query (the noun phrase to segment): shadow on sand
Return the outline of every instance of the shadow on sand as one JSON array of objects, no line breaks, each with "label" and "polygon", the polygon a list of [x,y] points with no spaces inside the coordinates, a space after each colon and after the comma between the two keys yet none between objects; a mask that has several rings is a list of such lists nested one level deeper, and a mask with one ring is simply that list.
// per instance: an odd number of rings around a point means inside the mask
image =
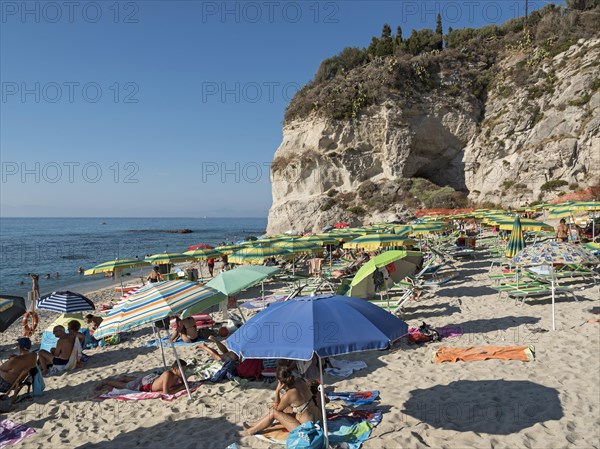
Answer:
[{"label": "shadow on sand", "polygon": [[146,448],[155,448],[178,447],[183,448],[218,447],[218,442],[225,438],[225,443],[220,446],[224,448],[234,443],[238,444],[240,440],[239,433],[243,428],[221,418],[198,417],[174,421],[168,421],[148,427],[141,427],[129,432],[121,433],[112,440],[93,444],[83,443],[76,449],[107,449],[141,447]]},{"label": "shadow on sand", "polygon": [[412,390],[410,398],[404,404],[404,413],[434,427],[462,432],[470,432],[503,435],[519,432],[538,423],[562,419],[563,413],[557,390],[528,381],[482,380],[480,381],[456,381],[446,385],[438,385],[429,388]]}]

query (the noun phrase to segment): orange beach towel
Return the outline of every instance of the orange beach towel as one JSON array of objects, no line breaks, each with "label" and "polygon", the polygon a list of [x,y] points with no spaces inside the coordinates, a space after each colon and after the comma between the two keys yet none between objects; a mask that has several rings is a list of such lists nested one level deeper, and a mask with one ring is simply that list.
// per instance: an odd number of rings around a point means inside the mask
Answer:
[{"label": "orange beach towel", "polygon": [[493,346],[460,348],[448,347],[442,346],[434,354],[434,359],[435,363],[465,361],[479,361],[492,359],[513,360],[517,360],[526,362],[534,360],[534,346],[513,346],[499,347]]}]

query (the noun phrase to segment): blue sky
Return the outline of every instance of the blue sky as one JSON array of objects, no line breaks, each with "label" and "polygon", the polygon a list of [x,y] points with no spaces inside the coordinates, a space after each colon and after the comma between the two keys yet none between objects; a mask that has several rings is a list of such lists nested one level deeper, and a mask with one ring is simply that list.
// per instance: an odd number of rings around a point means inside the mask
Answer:
[{"label": "blue sky", "polygon": [[[341,1],[205,2],[191,1],[76,2],[71,7],[61,2],[2,2],[0,22],[0,157],[2,165],[0,216],[266,216],[271,203],[268,166],[282,138],[281,126],[286,105],[297,89],[312,78],[321,61],[350,46],[366,47],[387,21],[394,31],[399,24],[407,37],[412,29],[434,28],[436,12],[441,12],[445,29],[500,23],[523,13],[525,0],[487,1]],[[547,1],[530,1],[530,9],[542,8]]]}]

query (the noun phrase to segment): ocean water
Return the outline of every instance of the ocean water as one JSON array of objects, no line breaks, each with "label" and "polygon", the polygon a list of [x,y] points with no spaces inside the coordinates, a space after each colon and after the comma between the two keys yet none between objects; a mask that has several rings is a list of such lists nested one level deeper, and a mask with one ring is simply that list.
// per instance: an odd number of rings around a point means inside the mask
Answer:
[{"label": "ocean water", "polygon": [[[206,243],[214,246],[222,241],[230,243],[247,237],[263,235],[267,224],[266,218],[0,218],[0,294],[26,296],[31,287],[31,280],[28,273],[40,273],[40,294],[68,288],[77,291],[89,291],[117,281],[104,279],[102,275],[84,276],[77,273],[77,267],[89,268],[109,260],[138,257],[142,260],[146,255],[165,252],[176,253],[187,251],[187,247],[195,244]],[[192,229],[192,233],[186,234],[164,233],[159,230]],[[132,271],[132,276],[149,272],[148,266]],[[51,274],[51,279],[45,279],[45,274]],[[60,273],[57,280],[54,276],[56,272]]]}]

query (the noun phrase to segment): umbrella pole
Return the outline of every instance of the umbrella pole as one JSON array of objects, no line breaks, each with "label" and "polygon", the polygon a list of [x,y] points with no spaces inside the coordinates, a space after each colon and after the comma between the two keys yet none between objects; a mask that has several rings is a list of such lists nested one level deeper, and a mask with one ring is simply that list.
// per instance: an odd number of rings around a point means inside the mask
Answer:
[{"label": "umbrella pole", "polygon": [[325,439],[325,448],[329,448],[329,442],[328,431],[327,418],[325,404],[324,384],[323,379],[323,374],[322,359],[318,355],[319,365],[320,383],[319,387],[322,410],[323,427]]},{"label": "umbrella pole", "polygon": [[166,364],[166,361],[164,353],[164,349],[162,341],[162,337],[160,331],[160,329],[156,329],[156,326],[153,326],[153,332],[156,337],[156,332],[158,335],[158,339],[161,350],[163,363],[163,364],[166,370],[167,367]]},{"label": "umbrella pole", "polygon": [[555,325],[555,289],[554,274],[552,277],[552,283],[551,287],[552,293],[552,325],[553,331],[556,330]]},{"label": "umbrella pole", "polygon": [[170,343],[173,350],[174,355],[176,359],[178,367],[184,383],[188,396],[190,400],[192,399],[191,394],[188,383],[186,377],[186,373],[181,364],[181,362],[176,351],[174,343]]}]

